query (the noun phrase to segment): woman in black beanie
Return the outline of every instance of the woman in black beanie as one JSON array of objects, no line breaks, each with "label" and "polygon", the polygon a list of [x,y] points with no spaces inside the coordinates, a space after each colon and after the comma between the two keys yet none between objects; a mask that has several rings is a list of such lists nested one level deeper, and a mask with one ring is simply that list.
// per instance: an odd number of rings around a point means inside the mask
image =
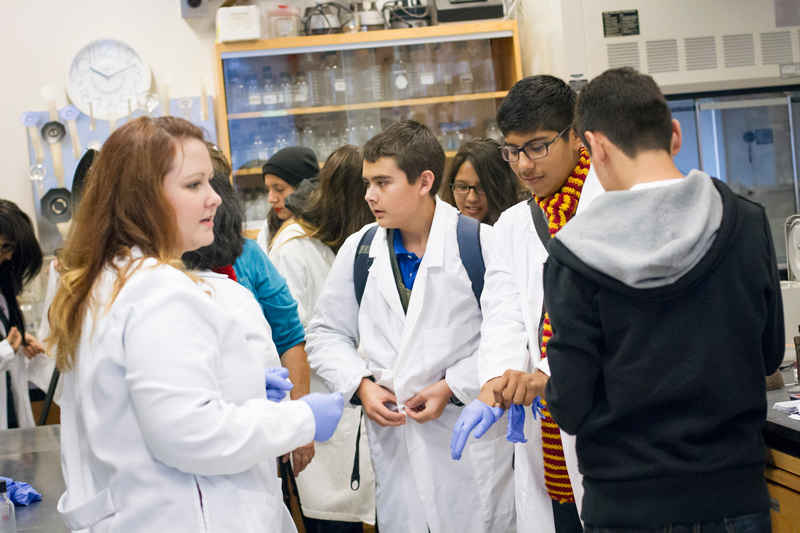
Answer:
[{"label": "woman in black beanie", "polygon": [[258,243],[266,253],[274,237],[284,221],[288,220],[293,215],[285,208],[284,199],[295,191],[304,180],[315,180],[319,174],[319,164],[314,151],[306,147],[287,147],[274,154],[262,168],[262,174],[268,194],[268,201],[272,207],[263,226],[257,238]]}]

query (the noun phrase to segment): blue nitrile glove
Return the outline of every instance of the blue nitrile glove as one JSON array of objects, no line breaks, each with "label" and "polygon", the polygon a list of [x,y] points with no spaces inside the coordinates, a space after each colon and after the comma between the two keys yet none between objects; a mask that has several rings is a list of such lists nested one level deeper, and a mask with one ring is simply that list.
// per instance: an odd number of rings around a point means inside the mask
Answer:
[{"label": "blue nitrile glove", "polygon": [[41,495],[27,483],[21,482],[16,482],[8,478],[0,476],[0,480],[5,481],[7,486],[7,492],[10,500],[17,506],[26,506],[31,503],[42,499]]},{"label": "blue nitrile glove", "polygon": [[504,412],[502,408],[498,407],[491,407],[481,401],[476,399],[464,407],[455,425],[451,441],[451,456],[455,461],[460,459],[470,433],[475,430],[474,437],[478,438],[482,437],[497,420],[502,417]]},{"label": "blue nitrile glove", "polygon": [[315,441],[324,442],[331,438],[335,430],[342,415],[344,402],[342,394],[338,392],[330,394],[312,393],[299,399],[310,406],[315,419],[316,427],[314,438]]},{"label": "blue nitrile glove", "polygon": [[[527,439],[524,436],[524,431],[525,411],[523,405],[512,404],[508,411],[508,418],[507,441],[514,443],[526,443]],[[542,415],[542,410],[544,406],[541,401],[541,397],[537,396],[534,400],[531,407],[533,416],[535,420]]]},{"label": "blue nitrile glove", "polygon": [[266,393],[268,399],[274,402],[280,402],[286,396],[286,392],[293,389],[293,385],[288,379],[289,373],[288,369],[281,367],[275,367],[266,369],[265,377]]},{"label": "blue nitrile glove", "polygon": [[[524,436],[525,408],[520,404],[513,404],[509,408],[508,415],[507,441],[514,443],[526,443],[527,439]],[[534,410],[534,418],[537,416]]]}]

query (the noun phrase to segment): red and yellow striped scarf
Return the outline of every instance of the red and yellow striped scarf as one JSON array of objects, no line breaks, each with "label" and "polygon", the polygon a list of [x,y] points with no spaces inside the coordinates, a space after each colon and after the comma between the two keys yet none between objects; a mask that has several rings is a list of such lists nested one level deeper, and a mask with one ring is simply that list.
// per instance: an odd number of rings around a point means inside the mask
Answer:
[{"label": "red and yellow striped scarf", "polygon": [[[551,499],[564,503],[575,501],[565,461],[559,429],[550,414],[544,401],[541,424],[546,488]],[[549,222],[549,231],[552,238],[575,214],[583,186],[590,167],[589,155],[585,148],[581,148],[579,163],[559,191],[546,198],[535,197],[536,202],[544,212]],[[542,359],[547,357],[546,346],[553,334],[548,314],[544,314],[541,354]]]}]

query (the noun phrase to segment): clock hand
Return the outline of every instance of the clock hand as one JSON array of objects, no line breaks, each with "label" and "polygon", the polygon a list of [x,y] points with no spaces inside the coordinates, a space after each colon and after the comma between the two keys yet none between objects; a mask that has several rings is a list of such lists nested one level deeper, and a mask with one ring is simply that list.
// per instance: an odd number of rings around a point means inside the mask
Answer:
[{"label": "clock hand", "polygon": [[93,73],[94,72],[107,79],[110,77],[97,70],[92,67],[90,67],[90,69]]},{"label": "clock hand", "polygon": [[120,73],[126,70],[135,66],[134,64],[131,64],[113,73],[108,76],[109,78],[115,76]]}]

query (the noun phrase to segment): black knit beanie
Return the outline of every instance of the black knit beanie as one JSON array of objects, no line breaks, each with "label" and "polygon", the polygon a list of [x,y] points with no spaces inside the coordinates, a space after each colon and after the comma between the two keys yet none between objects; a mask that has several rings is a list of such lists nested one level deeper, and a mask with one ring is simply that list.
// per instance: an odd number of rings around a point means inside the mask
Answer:
[{"label": "black knit beanie", "polygon": [[282,179],[296,189],[304,179],[311,179],[316,178],[319,174],[319,165],[314,151],[306,147],[288,147],[279,151],[272,156],[262,168],[262,177],[267,174],[272,174]]}]

